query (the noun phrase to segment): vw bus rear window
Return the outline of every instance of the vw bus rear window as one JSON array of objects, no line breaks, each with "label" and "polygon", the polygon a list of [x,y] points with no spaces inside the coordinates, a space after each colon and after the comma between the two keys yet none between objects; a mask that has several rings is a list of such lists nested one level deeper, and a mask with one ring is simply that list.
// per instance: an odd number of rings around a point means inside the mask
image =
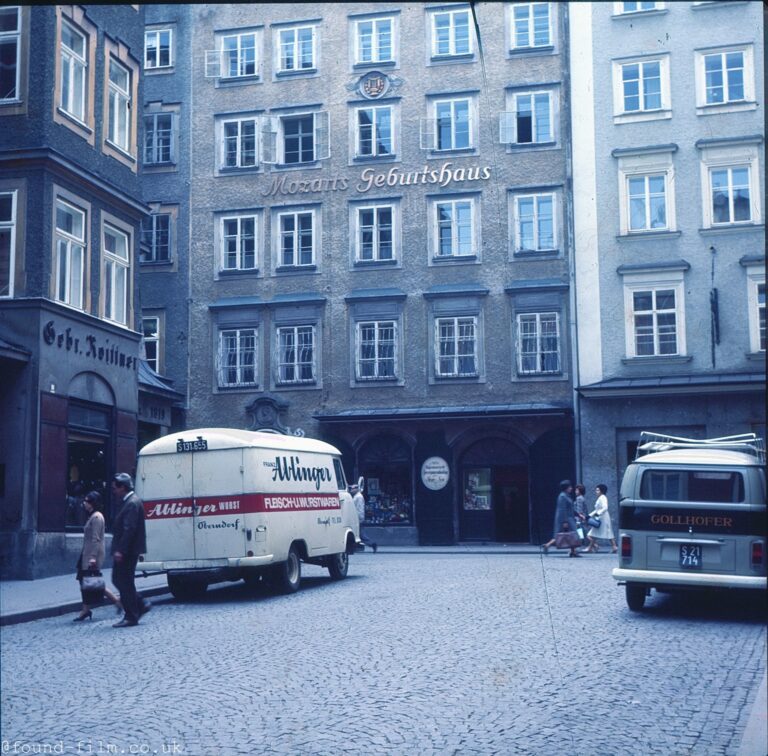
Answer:
[{"label": "vw bus rear window", "polygon": [[735,471],[684,470],[656,469],[648,469],[643,471],[640,489],[640,499],[651,501],[673,501],[730,504],[743,502],[745,498],[745,487],[742,473]]}]

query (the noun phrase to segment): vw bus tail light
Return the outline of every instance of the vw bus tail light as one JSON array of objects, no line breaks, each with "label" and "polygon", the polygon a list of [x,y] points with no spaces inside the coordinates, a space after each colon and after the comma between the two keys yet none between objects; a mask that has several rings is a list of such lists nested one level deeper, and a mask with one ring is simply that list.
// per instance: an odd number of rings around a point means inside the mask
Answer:
[{"label": "vw bus tail light", "polygon": [[751,547],[751,562],[752,566],[759,566],[763,564],[764,556],[764,543],[761,541],[753,541]]},{"label": "vw bus tail light", "polygon": [[632,540],[631,536],[627,535],[621,535],[621,555],[622,559],[631,559],[632,555]]}]

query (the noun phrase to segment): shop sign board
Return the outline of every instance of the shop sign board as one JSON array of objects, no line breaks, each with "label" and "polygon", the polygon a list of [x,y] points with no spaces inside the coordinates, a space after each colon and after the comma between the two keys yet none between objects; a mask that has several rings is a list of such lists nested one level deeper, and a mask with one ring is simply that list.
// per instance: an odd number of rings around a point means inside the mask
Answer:
[{"label": "shop sign board", "polygon": [[425,460],[421,468],[421,476],[422,482],[426,488],[435,491],[441,490],[446,487],[450,477],[450,471],[447,461],[440,457],[434,456]]}]

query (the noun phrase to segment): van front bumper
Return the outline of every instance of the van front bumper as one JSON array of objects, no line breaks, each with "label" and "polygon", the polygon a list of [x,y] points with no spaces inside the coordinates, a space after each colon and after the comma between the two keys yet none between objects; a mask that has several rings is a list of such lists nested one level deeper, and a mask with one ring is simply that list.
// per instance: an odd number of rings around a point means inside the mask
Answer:
[{"label": "van front bumper", "polygon": [[650,586],[660,585],[686,587],[705,587],[765,590],[768,584],[766,576],[746,576],[705,573],[687,573],[614,568],[612,572],[612,577],[618,581],[630,583],[640,583]]}]

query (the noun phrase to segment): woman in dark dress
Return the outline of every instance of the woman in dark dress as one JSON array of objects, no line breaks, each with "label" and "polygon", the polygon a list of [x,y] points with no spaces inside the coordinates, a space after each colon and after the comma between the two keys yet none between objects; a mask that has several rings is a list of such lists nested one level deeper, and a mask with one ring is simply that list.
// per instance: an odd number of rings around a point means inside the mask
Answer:
[{"label": "woman in dark dress", "polygon": [[[574,509],[574,502],[570,495],[574,489],[570,480],[564,480],[560,482],[560,493],[557,498],[552,539],[543,545],[544,554],[548,553],[548,549],[556,543],[556,534],[565,530],[576,531],[576,519]],[[580,557],[576,550],[576,546],[571,546],[569,556],[572,557]]]}]

